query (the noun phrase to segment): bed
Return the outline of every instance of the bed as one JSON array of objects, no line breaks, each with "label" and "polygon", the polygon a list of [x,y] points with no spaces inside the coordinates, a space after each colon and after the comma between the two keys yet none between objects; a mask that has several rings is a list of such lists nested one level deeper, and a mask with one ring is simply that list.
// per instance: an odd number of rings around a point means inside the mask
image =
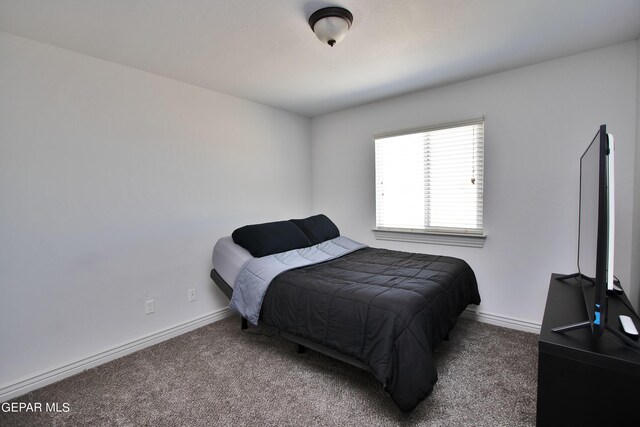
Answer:
[{"label": "bed", "polygon": [[299,349],[311,348],[371,372],[402,411],[409,411],[430,393],[437,380],[437,373],[431,352],[448,334],[467,305],[481,303],[474,272],[465,261],[451,257],[411,253],[368,247],[339,234],[337,227],[323,214],[304,219],[251,225],[240,228],[217,242],[213,251],[211,276],[217,286],[231,298],[230,307],[241,314],[244,328],[249,322],[274,329],[284,337],[299,344]]}]

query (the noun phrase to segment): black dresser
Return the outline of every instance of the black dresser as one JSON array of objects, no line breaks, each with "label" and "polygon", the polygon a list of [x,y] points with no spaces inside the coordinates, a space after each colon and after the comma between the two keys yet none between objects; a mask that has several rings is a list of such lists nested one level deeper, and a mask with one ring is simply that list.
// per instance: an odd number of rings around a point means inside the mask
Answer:
[{"label": "black dresser", "polygon": [[[552,328],[588,320],[583,293],[577,279],[557,281],[558,274],[552,274],[539,341],[537,412],[537,426],[640,426],[640,349],[633,349],[606,330],[600,338],[593,338],[589,328],[560,333],[551,332]],[[621,298],[628,303],[626,295],[608,297],[608,324],[614,328],[619,329],[618,314],[629,314],[640,331],[640,321],[625,305]]]}]

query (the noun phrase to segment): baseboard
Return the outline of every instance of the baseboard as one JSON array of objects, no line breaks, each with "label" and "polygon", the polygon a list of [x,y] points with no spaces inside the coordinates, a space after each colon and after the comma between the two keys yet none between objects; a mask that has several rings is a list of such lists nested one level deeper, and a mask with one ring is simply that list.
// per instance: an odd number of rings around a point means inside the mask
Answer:
[{"label": "baseboard", "polygon": [[470,319],[507,328],[519,330],[527,332],[539,334],[541,329],[541,324],[533,322],[508,317],[489,313],[481,312],[473,308],[467,308],[460,316]]},{"label": "baseboard", "polygon": [[111,348],[91,356],[66,364],[36,375],[0,387],[0,402],[4,402],[34,390],[76,374],[80,372],[161,342],[206,325],[229,317],[233,313],[227,308],[222,308],[211,313],[165,329]]}]

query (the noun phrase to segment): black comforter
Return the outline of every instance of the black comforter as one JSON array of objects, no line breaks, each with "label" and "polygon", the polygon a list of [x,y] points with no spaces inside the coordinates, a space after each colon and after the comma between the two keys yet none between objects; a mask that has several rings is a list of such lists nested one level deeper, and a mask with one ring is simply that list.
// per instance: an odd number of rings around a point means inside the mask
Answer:
[{"label": "black comforter", "polygon": [[480,298],[474,273],[465,261],[455,258],[369,248],[365,248],[330,261],[285,272],[275,278],[266,293],[261,310],[260,321],[343,353],[367,365],[402,411],[412,410],[430,392],[438,378],[431,352],[456,323],[458,317],[469,303],[480,304]]}]

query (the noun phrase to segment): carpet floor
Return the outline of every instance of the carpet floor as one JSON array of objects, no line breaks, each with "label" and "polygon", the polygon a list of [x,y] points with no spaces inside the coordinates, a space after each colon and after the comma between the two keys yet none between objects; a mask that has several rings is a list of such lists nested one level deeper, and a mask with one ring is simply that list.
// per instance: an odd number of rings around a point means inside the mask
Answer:
[{"label": "carpet floor", "polygon": [[537,371],[537,335],[503,328],[461,318],[446,342],[441,343],[434,353],[439,379],[430,395],[408,414],[400,412],[389,396],[371,374],[312,351],[297,355],[297,346],[277,336],[268,336],[257,327],[241,332],[238,317],[231,317],[86,371],[17,398],[12,402],[49,403],[67,404],[68,412],[0,413],[0,426],[113,425],[140,426],[280,426],[284,425],[361,426],[535,426]]}]

